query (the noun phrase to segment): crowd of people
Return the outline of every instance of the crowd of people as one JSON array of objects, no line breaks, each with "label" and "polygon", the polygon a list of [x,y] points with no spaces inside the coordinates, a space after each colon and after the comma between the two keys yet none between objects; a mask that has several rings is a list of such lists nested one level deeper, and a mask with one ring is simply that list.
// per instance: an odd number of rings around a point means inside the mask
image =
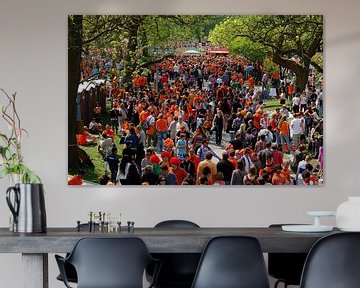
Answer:
[{"label": "crowd of people", "polygon": [[[297,91],[295,87],[296,79],[292,72],[281,67],[277,72],[270,73],[259,65],[254,65],[242,57],[234,57],[229,54],[217,55],[204,53],[194,56],[178,55],[134,73],[131,86],[123,86],[120,80],[122,65],[113,61],[105,56],[93,55],[83,61],[83,77],[94,75],[107,79],[106,86],[110,108],[94,106],[94,119],[85,127],[86,143],[95,143],[101,137],[99,150],[106,164],[100,184],[124,185],[317,185],[323,182],[324,155],[323,144],[323,104],[322,77],[314,71],[310,73],[308,82],[304,91]],[[267,108],[266,101],[270,90],[279,103],[278,108],[273,109]],[[123,146],[122,152],[115,144],[114,139],[120,133]],[[108,123],[101,123],[101,115],[108,114]]]}]

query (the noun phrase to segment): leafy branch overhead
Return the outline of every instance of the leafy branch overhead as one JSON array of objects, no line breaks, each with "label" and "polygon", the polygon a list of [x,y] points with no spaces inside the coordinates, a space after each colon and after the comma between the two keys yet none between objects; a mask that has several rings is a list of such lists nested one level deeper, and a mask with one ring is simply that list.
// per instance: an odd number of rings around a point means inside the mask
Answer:
[{"label": "leafy branch overhead", "polygon": [[[258,53],[267,51],[267,55],[261,55],[262,59],[258,56],[252,61],[262,60],[267,56],[271,57],[276,64],[286,67],[293,71],[297,76],[298,81],[297,86],[304,89],[307,78],[309,65],[312,64],[321,73],[323,69],[320,63],[316,62],[314,56],[323,50],[323,16],[319,15],[252,15],[250,16],[244,16],[230,17],[215,27],[215,28],[210,34],[210,39],[213,43],[224,44],[238,53],[248,56],[251,48]],[[299,56],[302,61],[298,63],[291,60],[294,55]]]}]

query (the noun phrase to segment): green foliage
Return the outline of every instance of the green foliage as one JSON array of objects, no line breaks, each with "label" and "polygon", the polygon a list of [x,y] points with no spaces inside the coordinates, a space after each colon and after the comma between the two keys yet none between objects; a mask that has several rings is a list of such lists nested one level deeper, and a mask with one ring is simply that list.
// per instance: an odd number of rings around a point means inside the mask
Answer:
[{"label": "green foliage", "polygon": [[237,38],[231,43],[230,44],[229,49],[233,54],[237,55],[241,55],[245,56],[249,61],[255,62],[259,61],[262,62],[269,54],[269,50],[264,47],[261,44],[252,42],[247,39],[241,38]]},{"label": "green foliage", "polygon": [[311,60],[315,63],[321,67],[323,67],[323,54],[321,53],[316,53],[312,58]]},{"label": "green foliage", "polygon": [[41,183],[41,179],[31,170],[25,165],[21,150],[22,139],[24,135],[28,136],[27,131],[21,127],[21,121],[16,109],[16,93],[10,96],[2,89],[0,89],[6,100],[8,101],[6,105],[1,106],[1,116],[9,128],[9,134],[0,133],[0,152],[1,156],[0,169],[0,180],[8,175],[19,175],[21,183]]},{"label": "green foliage", "polygon": [[266,58],[263,63],[263,67],[265,68],[265,71],[270,73],[271,74],[275,73],[276,72],[280,73],[279,72],[279,66],[275,63],[269,58]]},{"label": "green foliage", "polygon": [[225,44],[230,47],[233,42],[238,38],[245,39],[260,45],[259,48],[266,47],[274,52],[278,52],[283,56],[290,56],[297,54],[301,57],[303,53],[309,50],[313,44],[314,39],[318,41],[318,45],[316,45],[315,53],[322,50],[322,39],[323,21],[322,16],[316,15],[243,15],[239,16],[233,16],[229,17],[215,28],[210,34],[209,40],[215,44]]},{"label": "green foliage", "polygon": [[[237,51],[250,59],[254,58],[252,49],[248,49],[247,41],[257,45],[255,49],[263,50],[267,56],[271,56],[273,62],[291,70],[296,74],[298,83],[296,83],[298,89],[303,90],[306,84],[308,73],[308,69],[311,62],[311,58],[317,53],[322,53],[323,45],[323,16],[319,15],[243,15],[239,16],[230,16],[221,23],[217,25],[211,33],[209,38],[212,43],[219,45],[225,45],[229,48],[233,49],[236,45],[243,47]],[[294,55],[298,55],[301,61],[298,64],[291,59]],[[241,41],[237,44],[238,38]]]}]

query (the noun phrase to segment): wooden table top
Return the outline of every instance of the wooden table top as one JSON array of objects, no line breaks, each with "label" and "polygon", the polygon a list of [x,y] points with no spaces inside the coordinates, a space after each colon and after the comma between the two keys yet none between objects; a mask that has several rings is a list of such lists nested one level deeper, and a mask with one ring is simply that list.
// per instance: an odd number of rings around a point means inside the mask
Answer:
[{"label": "wooden table top", "polygon": [[302,233],[286,232],[282,231],[280,227],[266,228],[235,227],[231,228],[135,228],[133,232],[128,232],[127,227],[123,227],[121,232],[104,233],[99,231],[95,232],[83,231],[78,232],[76,228],[48,228],[48,233],[39,233],[23,234],[10,232],[5,228],[0,228],[0,253],[61,253],[70,252],[79,239],[85,237],[139,237],[145,242],[148,248],[151,253],[201,253],[209,239],[216,236],[229,235],[234,235],[251,236],[258,239],[262,248],[263,252],[292,252],[297,253],[304,252],[308,252],[314,243],[323,236],[340,232],[336,229],[328,233]]}]

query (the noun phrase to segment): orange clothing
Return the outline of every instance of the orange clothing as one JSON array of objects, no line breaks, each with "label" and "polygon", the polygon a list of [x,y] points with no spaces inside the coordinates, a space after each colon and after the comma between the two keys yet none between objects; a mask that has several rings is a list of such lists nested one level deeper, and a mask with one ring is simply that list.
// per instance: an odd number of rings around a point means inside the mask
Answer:
[{"label": "orange clothing", "polygon": [[178,167],[177,168],[173,170],[173,172],[175,175],[177,179],[178,185],[181,185],[183,181],[184,178],[187,177],[188,173],[182,168]]},{"label": "orange clothing", "polygon": [[277,131],[277,123],[275,119],[273,118],[272,118],[269,123],[269,124],[272,128],[273,131]]},{"label": "orange clothing", "polygon": [[137,110],[139,114],[144,110],[143,104],[142,106],[141,102],[137,107]]},{"label": "orange clothing", "polygon": [[287,88],[287,92],[289,95],[293,95],[295,93],[295,89],[294,85],[289,85]]},{"label": "orange clothing", "polygon": [[253,116],[253,122],[255,127],[259,130],[261,127],[260,123],[262,116],[262,114],[260,113],[255,113]]},{"label": "orange clothing", "polygon": [[174,141],[172,139],[168,138],[164,140],[164,146],[167,147],[174,147]]},{"label": "orange clothing", "polygon": [[249,88],[250,89],[254,88],[255,84],[255,82],[253,78],[251,76],[248,80]]},{"label": "orange clothing", "polygon": [[288,135],[289,133],[289,126],[288,122],[284,121],[278,125],[280,135]]},{"label": "orange clothing", "polygon": [[145,76],[143,74],[139,79],[139,84],[142,88],[143,87],[147,84],[147,80]]},{"label": "orange clothing", "polygon": [[134,76],[133,79],[133,85],[134,87],[138,87],[139,83],[139,78],[136,76]]},{"label": "orange clothing", "polygon": [[212,121],[208,120],[206,120],[203,125],[203,126],[205,129],[213,127],[212,126]]},{"label": "orange clothing", "polygon": [[272,178],[272,184],[275,185],[284,185],[288,184],[285,182],[287,182],[284,176],[281,174],[274,173],[273,177]]},{"label": "orange clothing", "polygon": [[291,180],[290,173],[290,169],[282,169],[281,173],[285,178],[287,182],[288,180],[289,184]]},{"label": "orange clothing", "polygon": [[146,123],[146,121],[147,117],[151,114],[150,113],[149,111],[142,111],[139,116],[139,119],[141,123]]},{"label": "orange clothing", "polygon": [[115,133],[114,132],[110,127],[109,129],[105,129],[103,133],[105,133],[107,136],[113,140],[114,138]]},{"label": "orange clothing", "polygon": [[83,179],[81,175],[77,175],[73,176],[68,182],[68,185],[82,185],[83,183]]},{"label": "orange clothing", "polygon": [[[214,183],[213,177],[210,175],[208,176],[207,177],[207,184],[205,185],[213,185]],[[200,185],[200,178],[198,178],[196,182],[196,185]]]},{"label": "orange clothing", "polygon": [[196,172],[198,168],[198,166],[201,161],[200,157],[196,155],[190,155],[189,160],[194,163],[195,167]]},{"label": "orange clothing", "polygon": [[235,169],[237,169],[237,160],[234,158],[229,158],[228,160],[232,163]]},{"label": "orange clothing", "polygon": [[155,122],[153,125],[152,123],[146,131],[146,134],[151,136],[155,134],[156,130],[155,129]]},{"label": "orange clothing", "polygon": [[156,130],[159,132],[167,132],[167,130],[168,128],[166,119],[162,119],[164,118],[157,120],[156,123]]}]

